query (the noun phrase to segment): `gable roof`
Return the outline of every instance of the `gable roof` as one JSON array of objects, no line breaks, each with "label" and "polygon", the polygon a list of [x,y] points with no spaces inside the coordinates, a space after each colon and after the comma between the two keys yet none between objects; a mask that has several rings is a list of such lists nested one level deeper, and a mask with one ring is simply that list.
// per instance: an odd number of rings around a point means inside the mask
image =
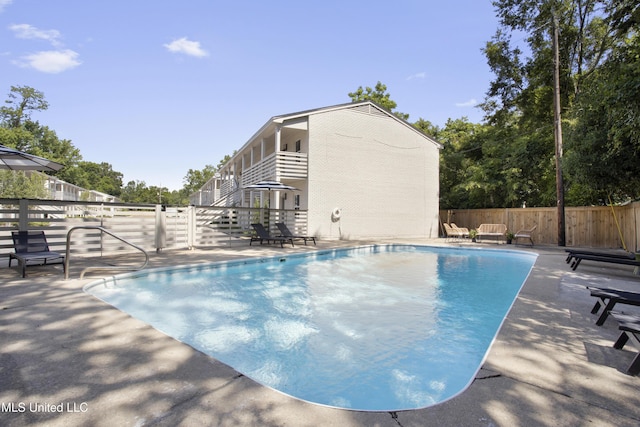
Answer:
[{"label": "gable roof", "polygon": [[270,119],[249,139],[245,145],[249,144],[256,138],[268,129],[268,128],[277,124],[283,124],[284,122],[301,118],[317,114],[340,110],[354,109],[367,112],[386,116],[396,121],[402,125],[417,133],[441,149],[443,145],[435,140],[434,138],[428,135],[405,120],[402,119],[397,116],[373,101],[365,100],[367,101],[352,102],[302,111],[298,112],[275,116]]}]

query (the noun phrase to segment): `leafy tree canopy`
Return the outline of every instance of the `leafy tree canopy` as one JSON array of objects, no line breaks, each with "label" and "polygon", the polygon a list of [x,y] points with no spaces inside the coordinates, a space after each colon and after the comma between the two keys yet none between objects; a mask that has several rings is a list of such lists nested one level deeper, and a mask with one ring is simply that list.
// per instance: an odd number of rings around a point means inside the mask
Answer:
[{"label": "leafy tree canopy", "polygon": [[24,120],[30,120],[31,112],[36,111],[44,111],[48,108],[48,104],[44,97],[43,93],[27,86],[12,86],[4,107],[0,107],[0,120],[10,128],[19,128]]},{"label": "leafy tree canopy", "polygon": [[353,100],[351,102],[372,101],[391,112],[392,112],[398,117],[404,120],[408,120],[409,116],[408,114],[393,111],[397,106],[395,101],[391,100],[390,95],[387,91],[387,86],[378,81],[375,88],[367,87],[364,90],[361,86],[355,91],[347,95]]},{"label": "leafy tree canopy", "polygon": [[112,165],[106,162],[98,163],[84,161],[80,161],[75,168],[68,169],[61,179],[87,189],[90,189],[118,197],[121,195],[123,182],[123,174],[112,169]]},{"label": "leafy tree canopy", "polygon": [[36,174],[32,174],[28,177],[23,171],[16,171],[0,170],[0,198],[17,198],[46,199],[48,196],[45,186],[45,179],[42,175]]},{"label": "leafy tree canopy", "polygon": [[[564,135],[566,204],[601,204],[608,194],[615,194],[619,200],[639,198],[640,190],[634,177],[640,176],[637,130],[638,104],[638,55],[632,46],[637,46],[639,8],[636,0],[501,0],[493,2],[501,24],[491,41],[487,42],[484,52],[495,77],[489,86],[483,107],[487,123],[495,127],[492,131],[507,148],[500,157],[504,171],[503,194],[513,193],[506,205],[553,206],[555,201],[555,148],[553,136],[553,71],[554,67],[552,35],[554,24],[559,29],[560,87]],[[492,156],[499,153],[483,148],[483,160],[490,152]]]}]

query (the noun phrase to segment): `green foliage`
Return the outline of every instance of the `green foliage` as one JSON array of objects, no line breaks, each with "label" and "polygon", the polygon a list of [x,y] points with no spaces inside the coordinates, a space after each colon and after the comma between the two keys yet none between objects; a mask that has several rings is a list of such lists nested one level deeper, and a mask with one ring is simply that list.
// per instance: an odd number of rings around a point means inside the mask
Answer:
[{"label": "green foliage", "polygon": [[640,107],[640,37],[636,33],[616,49],[601,68],[591,76],[577,100],[573,112],[565,163],[568,174],[583,193],[589,194],[592,202],[605,203],[610,194],[618,201],[640,198]]},{"label": "green foliage", "polygon": [[428,121],[421,118],[412,125],[417,128],[427,135],[433,138],[438,138],[439,129],[438,126],[434,125],[429,121]]},{"label": "green foliage", "polygon": [[10,92],[8,98],[5,102],[6,106],[0,107],[0,120],[10,128],[19,128],[22,124],[24,120],[29,120],[32,111],[44,111],[48,108],[48,104],[44,98],[43,93],[27,86],[11,86]]},{"label": "green foliage", "polygon": [[31,174],[28,177],[24,172],[20,171],[0,170],[0,198],[17,198],[44,199],[48,197],[48,193],[45,187],[45,178],[39,174]]},{"label": "green foliage", "polygon": [[29,144],[34,138],[32,134],[28,130],[23,127],[15,128],[6,127],[4,121],[0,127],[0,144],[13,148],[24,151],[24,147],[29,145]]},{"label": "green foliage", "polygon": [[80,161],[75,168],[67,169],[60,178],[66,181],[81,187],[97,191],[119,197],[122,191],[122,183],[123,174],[112,169],[112,165],[106,162],[96,163],[84,161]]},{"label": "green foliage", "polygon": [[36,121],[31,121],[31,113],[35,111],[45,111],[48,107],[43,93],[27,86],[12,86],[5,106],[0,107],[0,144],[55,161],[63,164],[67,167],[55,175],[62,179],[66,168],[72,168],[82,158],[78,149],[68,140],[60,140],[54,131]]},{"label": "green foliage", "polygon": [[26,121],[23,128],[31,134],[31,139],[30,143],[20,149],[29,153],[50,159],[65,165],[61,172],[55,175],[62,179],[65,169],[75,167],[82,158],[79,150],[72,144],[70,140],[59,139],[55,131],[51,130],[46,126],[41,126],[38,122]]},{"label": "green foliage", "polygon": [[144,181],[129,181],[123,189],[122,188],[121,197],[122,201],[128,203],[162,203],[162,190],[156,187],[148,187]]},{"label": "green foliage", "polygon": [[211,165],[205,165],[204,169],[200,170],[189,169],[183,180],[184,187],[183,188],[188,195],[198,190],[205,184],[216,174],[217,168]]},{"label": "green foliage", "polygon": [[[608,194],[615,194],[619,200],[638,197],[638,132],[637,119],[640,113],[638,86],[638,52],[632,53],[629,42],[637,38],[640,8],[634,0],[561,0],[541,2],[537,0],[502,0],[493,2],[501,27],[483,49],[494,75],[483,106],[488,124],[493,126],[481,143],[482,157],[466,167],[465,174],[452,189],[465,188],[472,196],[465,202],[479,208],[491,206],[496,202],[502,206],[553,206],[555,202],[555,156],[553,102],[553,70],[552,29],[555,21],[559,29],[560,87],[564,134],[565,204],[601,204]],[[473,195],[480,190],[486,191],[479,206]],[[445,162],[452,161],[454,156],[445,157]]]},{"label": "green foliage", "polygon": [[357,102],[369,100],[372,101],[396,115],[398,117],[404,120],[408,120],[409,116],[410,115],[393,111],[397,106],[395,101],[391,100],[390,95],[387,91],[387,86],[378,81],[375,88],[367,87],[364,90],[361,85],[356,91],[348,94],[348,95],[352,100],[352,102]]},{"label": "green foliage", "polygon": [[171,206],[184,206],[189,204],[189,194],[185,189],[169,191],[166,187],[149,186],[143,181],[130,181],[121,189],[120,198],[123,202],[130,203],[155,204],[161,204]]}]

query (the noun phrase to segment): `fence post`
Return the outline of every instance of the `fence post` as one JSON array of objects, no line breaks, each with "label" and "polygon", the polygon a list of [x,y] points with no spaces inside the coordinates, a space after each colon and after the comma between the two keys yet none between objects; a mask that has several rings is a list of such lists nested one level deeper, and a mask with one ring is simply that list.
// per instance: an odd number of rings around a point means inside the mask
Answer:
[{"label": "fence post", "polygon": [[155,210],[155,243],[156,251],[159,252],[166,246],[166,207],[163,205],[156,205]]},{"label": "fence post", "polygon": [[196,232],[196,215],[195,206],[189,205],[187,208],[187,245],[190,250],[194,249],[195,244]]},{"label": "fence post", "polygon": [[19,199],[19,231],[28,231],[29,217],[28,213],[29,203],[29,199]]}]

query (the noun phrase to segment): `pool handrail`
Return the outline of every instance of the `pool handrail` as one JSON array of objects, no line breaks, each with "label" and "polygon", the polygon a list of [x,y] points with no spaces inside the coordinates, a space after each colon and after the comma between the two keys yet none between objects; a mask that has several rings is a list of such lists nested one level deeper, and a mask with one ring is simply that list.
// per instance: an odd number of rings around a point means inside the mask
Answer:
[{"label": "pool handrail", "polygon": [[144,269],[147,265],[149,261],[149,255],[144,249],[136,245],[100,226],[77,226],[72,228],[67,232],[66,243],[66,254],[64,263],[65,271],[65,280],[69,279],[70,248],[71,235],[74,230],[81,229],[90,229],[99,230],[142,252],[146,258],[144,262],[140,267],[118,266],[93,266],[87,267],[81,271],[80,279],[83,279],[84,275],[87,271],[106,270],[115,270],[136,271]]}]

